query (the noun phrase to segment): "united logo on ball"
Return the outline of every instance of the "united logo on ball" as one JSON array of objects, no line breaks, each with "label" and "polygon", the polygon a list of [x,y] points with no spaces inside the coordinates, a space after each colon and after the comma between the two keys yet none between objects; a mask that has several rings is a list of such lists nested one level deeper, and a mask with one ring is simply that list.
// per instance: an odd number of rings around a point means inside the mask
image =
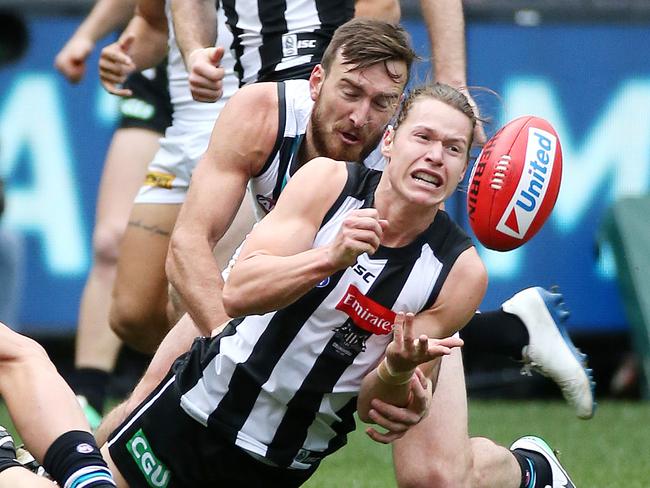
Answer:
[{"label": "united logo on ball", "polygon": [[557,133],[548,121],[534,116],[524,116],[511,121],[500,129],[485,145],[476,161],[471,174],[467,200],[468,213],[470,224],[476,236],[485,247],[500,251],[512,250],[524,244],[536,234],[550,215],[559,194],[562,172],[562,151]]}]

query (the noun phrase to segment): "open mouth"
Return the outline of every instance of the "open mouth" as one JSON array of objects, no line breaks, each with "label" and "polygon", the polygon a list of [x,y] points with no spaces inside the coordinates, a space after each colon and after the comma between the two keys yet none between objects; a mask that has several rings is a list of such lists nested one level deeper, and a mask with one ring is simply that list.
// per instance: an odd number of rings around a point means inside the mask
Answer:
[{"label": "open mouth", "polygon": [[356,134],[349,132],[343,131],[339,131],[339,133],[344,142],[348,144],[357,144],[361,142],[361,138]]},{"label": "open mouth", "polygon": [[420,171],[416,171],[412,176],[415,180],[423,182],[436,188],[439,188],[442,184],[442,180],[440,176]]}]

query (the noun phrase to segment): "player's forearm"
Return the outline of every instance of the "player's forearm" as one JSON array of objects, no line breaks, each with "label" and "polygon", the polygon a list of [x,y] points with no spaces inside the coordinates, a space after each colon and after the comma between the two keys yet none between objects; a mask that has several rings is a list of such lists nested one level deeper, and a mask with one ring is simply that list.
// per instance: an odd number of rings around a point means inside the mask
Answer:
[{"label": "player's forearm", "polygon": [[385,382],[380,379],[377,373],[377,368],[368,374],[364,379],[359,394],[357,402],[357,411],[360,419],[366,423],[372,423],[369,413],[371,408],[370,403],[372,399],[378,399],[390,404],[400,407],[404,407],[408,404],[410,395],[410,381],[400,385],[392,385]]},{"label": "player's forearm", "polygon": [[398,0],[355,0],[355,17],[376,19],[394,23],[398,23],[400,19],[401,13],[400,5]]},{"label": "player's forearm", "polygon": [[168,38],[167,25],[158,21],[153,22],[141,15],[136,14],[122,34],[121,39],[126,36],[133,35],[134,40],[129,49],[128,53],[138,70],[142,70],[156,66],[164,59],[168,50],[167,40]]},{"label": "player's forearm", "polygon": [[187,67],[189,55],[196,49],[214,46],[217,38],[217,26],[216,3],[212,0],[172,0],[172,16],[175,36],[180,50]]},{"label": "player's forearm", "polygon": [[429,36],[436,80],[457,87],[463,87],[467,85],[465,34],[465,25],[461,0],[421,0],[422,14],[428,29]]},{"label": "player's forearm", "polygon": [[183,236],[182,232],[175,232],[172,236],[166,266],[167,277],[181,297],[188,312],[203,335],[210,336],[213,330],[229,319],[222,306],[222,295],[223,281],[221,273],[213,256],[208,242],[197,237],[189,235]]},{"label": "player's forearm", "polygon": [[75,36],[81,36],[95,43],[111,32],[127,24],[133,15],[135,6],[135,0],[99,0],[94,6],[89,14],[75,32]]},{"label": "player's forearm", "polygon": [[330,262],[326,248],[316,248],[290,256],[274,256],[261,254],[253,255],[241,261],[237,262],[226,282],[223,292],[224,309],[232,318],[252,314],[261,314],[284,307],[292,303],[324,279],[334,273],[336,269]]}]

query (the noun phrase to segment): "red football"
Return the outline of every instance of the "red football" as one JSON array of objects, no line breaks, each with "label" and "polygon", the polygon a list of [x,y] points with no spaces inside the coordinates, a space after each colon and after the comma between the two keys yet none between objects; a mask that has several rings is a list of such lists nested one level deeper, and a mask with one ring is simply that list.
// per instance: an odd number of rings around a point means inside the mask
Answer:
[{"label": "red football", "polygon": [[470,225],[480,242],[488,248],[501,251],[513,250],[528,241],[542,226],[552,211],[559,193],[562,173],[562,154],[559,138],[552,126],[544,119],[533,116],[524,116],[511,121],[499,130],[485,145],[476,161],[471,174],[467,202]]}]

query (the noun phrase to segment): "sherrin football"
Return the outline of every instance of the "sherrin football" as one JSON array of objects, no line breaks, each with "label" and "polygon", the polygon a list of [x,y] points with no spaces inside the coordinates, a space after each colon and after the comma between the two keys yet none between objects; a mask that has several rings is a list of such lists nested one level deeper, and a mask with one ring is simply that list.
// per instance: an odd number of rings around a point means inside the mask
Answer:
[{"label": "sherrin football", "polygon": [[548,121],[534,116],[525,116],[513,120],[501,128],[484,146],[472,169],[468,191],[467,203],[469,222],[476,236],[485,247],[500,251],[512,250],[524,244],[536,234],[550,215],[559,194],[562,172],[562,152],[558,135]]}]

